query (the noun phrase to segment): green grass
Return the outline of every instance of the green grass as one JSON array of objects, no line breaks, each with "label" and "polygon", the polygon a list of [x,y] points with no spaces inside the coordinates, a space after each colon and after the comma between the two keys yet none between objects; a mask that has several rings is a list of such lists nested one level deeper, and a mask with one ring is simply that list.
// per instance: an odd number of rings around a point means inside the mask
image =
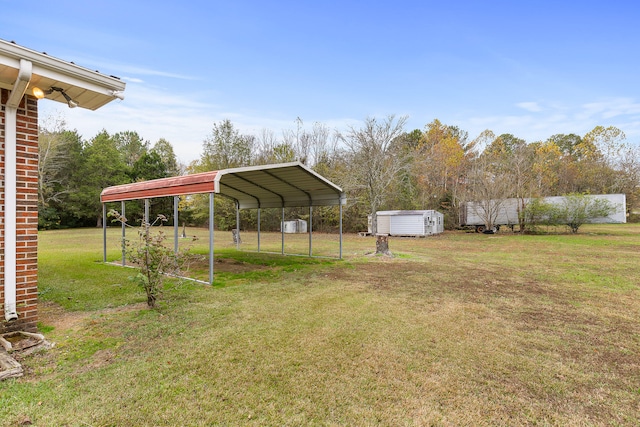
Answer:
[{"label": "green grass", "polygon": [[[640,262],[640,225],[584,226],[579,235],[484,235],[455,232],[424,239],[390,238],[394,259],[367,255],[375,249],[374,239],[346,235],[343,261],[235,251],[229,233],[216,233],[216,281],[213,287],[192,282],[170,281],[159,309],[147,310],[143,293],[128,279],[133,270],[102,264],[101,232],[93,229],[40,233],[41,329],[56,347],[21,360],[27,371],[25,377],[0,383],[0,425],[13,426],[28,418],[35,425],[103,426],[316,425],[382,425],[386,426],[451,425],[523,425],[628,426],[640,424]],[[337,253],[336,236],[318,235],[313,247],[323,254]],[[287,253],[306,253],[308,240],[287,236]],[[262,250],[279,251],[280,235],[264,233]],[[109,230],[109,260],[118,260],[117,230]],[[206,251],[206,231],[191,230],[202,236],[191,249],[195,254]],[[206,277],[206,268],[197,264],[189,274]],[[251,235],[242,238],[250,247]]]}]

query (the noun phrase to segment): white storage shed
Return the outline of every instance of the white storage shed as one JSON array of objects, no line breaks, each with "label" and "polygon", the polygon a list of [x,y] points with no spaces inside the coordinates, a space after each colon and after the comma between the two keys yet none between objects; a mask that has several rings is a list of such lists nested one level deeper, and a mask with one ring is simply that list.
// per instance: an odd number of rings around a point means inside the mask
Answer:
[{"label": "white storage shed", "polygon": [[297,219],[295,220],[284,221],[284,229],[280,231],[282,231],[285,233],[292,234],[307,233],[307,223],[305,220]]},{"label": "white storage shed", "polygon": [[[394,211],[380,211],[376,212],[377,218],[377,234],[386,234],[394,236],[425,236],[442,233],[444,230],[444,217],[442,213],[434,210],[398,210]],[[371,224],[369,224],[369,232],[372,233]]]}]

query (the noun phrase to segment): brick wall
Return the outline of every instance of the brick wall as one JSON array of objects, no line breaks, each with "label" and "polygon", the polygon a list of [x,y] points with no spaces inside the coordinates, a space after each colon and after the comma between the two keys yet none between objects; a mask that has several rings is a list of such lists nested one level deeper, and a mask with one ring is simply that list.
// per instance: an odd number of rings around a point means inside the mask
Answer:
[{"label": "brick wall", "polygon": [[18,320],[10,322],[4,321],[4,199],[4,170],[5,106],[10,91],[0,88],[0,174],[1,178],[0,187],[0,259],[0,333],[18,330],[35,331],[38,318],[37,313],[37,235],[38,213],[37,205],[38,189],[38,136],[37,99],[26,95],[21,102],[17,112],[16,144],[17,148],[16,160],[17,182],[17,247],[16,252],[17,264],[16,271],[17,279],[16,288]]}]

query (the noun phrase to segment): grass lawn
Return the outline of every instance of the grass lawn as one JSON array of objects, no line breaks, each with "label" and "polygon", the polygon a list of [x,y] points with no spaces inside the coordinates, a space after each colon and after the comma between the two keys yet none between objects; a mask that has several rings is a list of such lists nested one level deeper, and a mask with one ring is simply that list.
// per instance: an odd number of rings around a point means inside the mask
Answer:
[{"label": "grass lawn", "polygon": [[[0,426],[15,426],[28,420],[35,426],[205,426],[217,425],[292,426],[487,426],[491,425],[640,426],[640,224],[583,226],[578,235],[523,236],[507,233],[493,235],[453,232],[425,239],[389,238],[394,258],[369,256],[375,249],[374,239],[346,235],[342,260],[235,251],[230,233],[216,233],[216,278],[214,286],[173,280],[167,284],[159,309],[147,310],[144,295],[129,278],[135,270],[102,264],[102,230],[49,231],[40,233],[40,329],[55,348],[23,358],[26,376],[0,383]],[[314,235],[314,254],[334,256],[338,253],[337,235]],[[306,236],[286,236],[286,253],[307,253]],[[262,233],[261,251],[280,252],[280,233]],[[118,229],[109,232],[109,260],[118,260]],[[191,244],[193,253],[206,253],[205,230],[188,230],[203,238]],[[257,250],[257,236],[245,232],[242,248]],[[206,265],[194,264],[191,275],[206,280]]]}]

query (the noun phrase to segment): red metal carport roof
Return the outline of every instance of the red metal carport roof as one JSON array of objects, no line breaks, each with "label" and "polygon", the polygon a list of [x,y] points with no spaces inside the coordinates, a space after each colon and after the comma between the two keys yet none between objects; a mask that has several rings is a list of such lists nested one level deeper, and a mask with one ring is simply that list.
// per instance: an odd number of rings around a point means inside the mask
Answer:
[{"label": "red metal carport roof", "polygon": [[346,200],[342,189],[315,172],[298,162],[237,168],[141,182],[108,187],[102,191],[101,198],[102,203],[138,199],[142,199],[200,193],[214,193],[223,195],[237,201],[239,208],[259,208],[305,206],[325,206],[345,204]]},{"label": "red metal carport roof", "polygon": [[197,174],[159,179],[109,187],[103,190],[101,194],[101,200],[103,203],[108,202],[143,199],[156,197],[175,196],[190,194],[214,192],[214,180],[218,171],[212,171]]}]

